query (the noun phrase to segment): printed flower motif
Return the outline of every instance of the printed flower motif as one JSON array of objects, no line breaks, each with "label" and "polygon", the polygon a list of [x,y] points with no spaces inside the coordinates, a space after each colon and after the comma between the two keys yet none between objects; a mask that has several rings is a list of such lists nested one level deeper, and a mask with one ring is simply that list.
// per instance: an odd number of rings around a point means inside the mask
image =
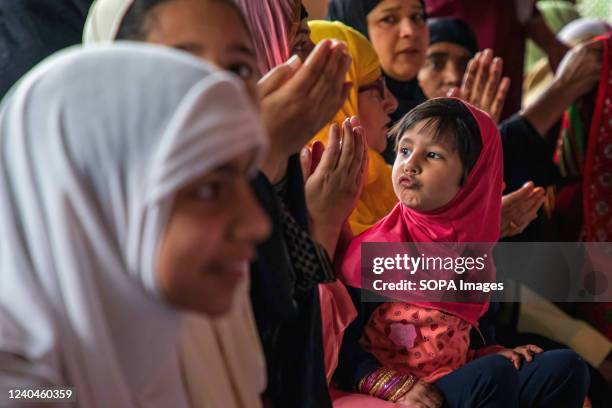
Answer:
[{"label": "printed flower motif", "polygon": [[393,323],[390,326],[390,330],[389,339],[397,346],[408,348],[412,348],[417,335],[415,326],[411,324]]}]

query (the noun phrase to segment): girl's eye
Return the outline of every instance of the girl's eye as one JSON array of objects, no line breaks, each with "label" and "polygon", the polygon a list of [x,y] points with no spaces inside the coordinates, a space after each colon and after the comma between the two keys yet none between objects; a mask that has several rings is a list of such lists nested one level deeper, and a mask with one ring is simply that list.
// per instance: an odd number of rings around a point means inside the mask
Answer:
[{"label": "girl's eye", "polygon": [[407,156],[411,154],[411,149],[404,147],[402,148],[400,148],[400,154]]},{"label": "girl's eye", "polygon": [[237,64],[230,65],[227,69],[240,77],[244,79],[248,79],[251,78],[254,73],[254,69],[249,65],[244,63],[235,63]]},{"label": "girl's eye", "polygon": [[222,189],[222,184],[218,182],[211,182],[201,186],[194,191],[195,198],[202,200],[213,200],[219,197],[221,193]]},{"label": "girl's eye", "polygon": [[428,152],[427,157],[429,158],[436,159],[440,159],[443,157],[437,153],[433,152]]}]

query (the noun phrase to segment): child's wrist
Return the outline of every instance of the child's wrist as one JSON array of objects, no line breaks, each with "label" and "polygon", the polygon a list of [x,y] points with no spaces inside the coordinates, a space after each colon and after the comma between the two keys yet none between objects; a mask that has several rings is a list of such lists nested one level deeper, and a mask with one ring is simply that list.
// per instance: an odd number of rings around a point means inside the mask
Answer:
[{"label": "child's wrist", "polygon": [[414,385],[417,379],[413,376],[408,374],[402,374],[392,369],[383,367],[370,373],[360,381],[357,388],[359,392],[365,394],[388,401],[395,402],[402,398]]}]

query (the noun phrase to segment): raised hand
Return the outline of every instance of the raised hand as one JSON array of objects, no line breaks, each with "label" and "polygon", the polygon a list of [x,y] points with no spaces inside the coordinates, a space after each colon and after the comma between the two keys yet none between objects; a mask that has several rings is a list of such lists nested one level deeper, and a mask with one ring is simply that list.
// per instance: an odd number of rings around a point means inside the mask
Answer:
[{"label": "raised hand", "polygon": [[261,102],[262,118],[271,139],[270,152],[262,170],[273,182],[282,178],[285,169],[284,165],[289,156],[300,151],[306,144],[324,125],[330,121],[343,104],[353,84],[345,82],[345,77],[351,63],[351,58],[346,52],[346,45],[338,41],[325,40],[320,42],[303,64],[298,57],[292,57],[288,62],[277,67],[268,73],[259,83]]},{"label": "raised hand", "polygon": [[500,57],[493,58],[493,50],[487,49],[482,52],[478,52],[470,61],[463,78],[461,88],[454,88],[449,91],[448,96],[454,96],[460,98],[485,111],[492,117],[495,122],[499,121],[510,85],[510,79],[507,77],[502,78],[503,61]]},{"label": "raised hand", "polygon": [[315,143],[312,149],[304,148],[301,155],[302,170],[305,178],[305,189],[306,201],[311,221],[311,230],[314,237],[319,243],[325,247],[329,255],[333,257],[339,236],[343,226],[354,207],[360,194],[364,176],[367,168],[367,144],[364,131],[356,117],[345,120],[342,126],[342,137],[340,127],[334,124],[330,127],[328,147],[324,150],[321,143]]}]

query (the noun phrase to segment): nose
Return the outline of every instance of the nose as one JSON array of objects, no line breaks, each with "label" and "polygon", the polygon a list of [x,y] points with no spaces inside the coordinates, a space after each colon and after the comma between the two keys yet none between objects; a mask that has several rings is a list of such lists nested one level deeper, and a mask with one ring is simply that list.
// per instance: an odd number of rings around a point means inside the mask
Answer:
[{"label": "nose", "polygon": [[234,238],[240,241],[245,241],[254,244],[264,241],[271,234],[271,224],[269,218],[255,197],[250,185],[245,181],[244,185],[239,194],[234,200],[235,212],[235,221],[233,231]]},{"label": "nose", "polygon": [[385,85],[384,97],[384,101],[383,101],[385,113],[390,114],[396,111],[398,107],[398,101],[396,97],[392,94],[386,86]]},{"label": "nose", "polygon": [[406,160],[404,164],[403,171],[404,173],[412,175],[416,175],[421,173],[421,165],[419,160],[419,156],[413,151],[410,155]]},{"label": "nose", "polygon": [[445,63],[445,68],[443,74],[445,84],[448,85],[457,87],[461,85],[463,74],[458,68],[456,63],[449,62]]},{"label": "nose", "polygon": [[409,18],[405,17],[400,20],[399,25],[399,34],[400,38],[408,38],[414,36],[414,31],[415,29],[414,24]]}]

